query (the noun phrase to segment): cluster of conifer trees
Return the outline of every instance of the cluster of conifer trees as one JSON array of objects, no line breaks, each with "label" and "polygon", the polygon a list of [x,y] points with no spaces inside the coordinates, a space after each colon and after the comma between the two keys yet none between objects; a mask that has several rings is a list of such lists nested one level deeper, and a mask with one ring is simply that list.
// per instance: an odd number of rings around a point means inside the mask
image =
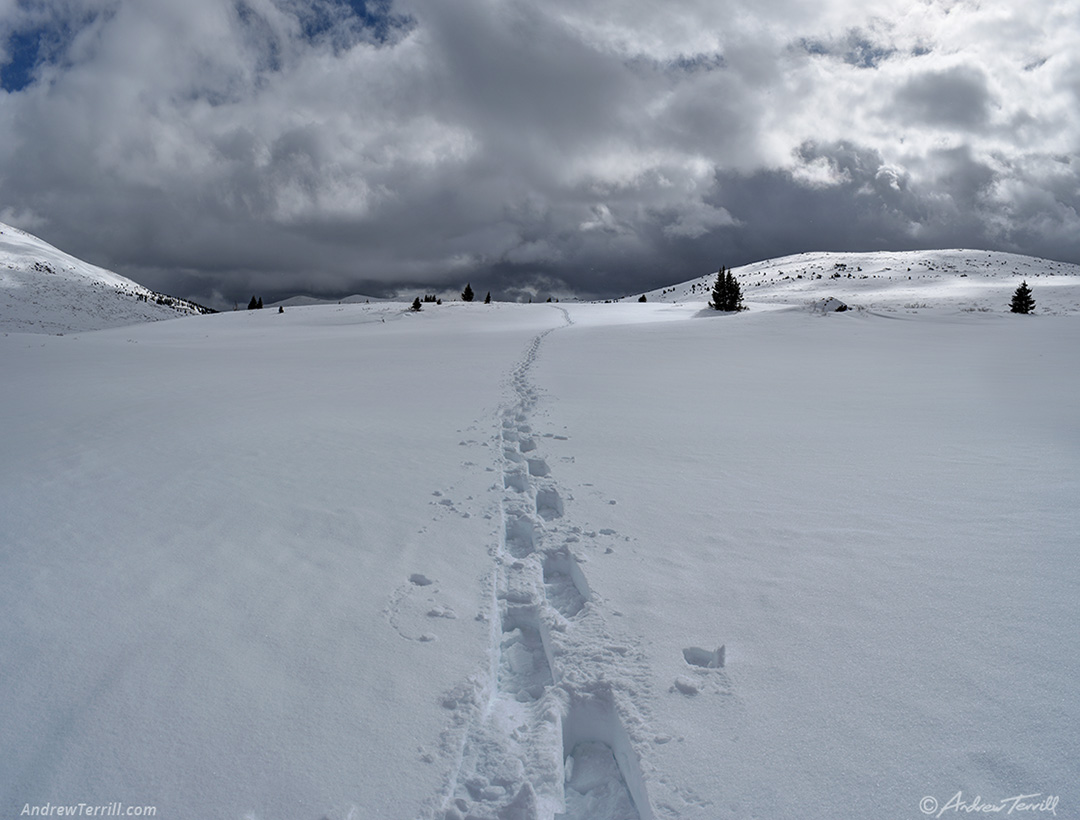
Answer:
[{"label": "cluster of conifer trees", "polygon": [[[461,294],[462,301],[471,302],[475,300],[475,294],[471,287],[471,283],[467,283]],[[416,311],[422,310],[422,304],[421,300],[418,296],[411,305],[411,310]],[[440,304],[442,303],[441,299],[437,299],[435,295],[429,296],[425,295],[422,301]],[[491,295],[489,291],[484,300],[484,304],[491,304]]]},{"label": "cluster of conifer trees", "polygon": [[730,270],[721,265],[713,288],[710,306],[719,311],[739,311],[744,309],[742,297],[741,287]]}]

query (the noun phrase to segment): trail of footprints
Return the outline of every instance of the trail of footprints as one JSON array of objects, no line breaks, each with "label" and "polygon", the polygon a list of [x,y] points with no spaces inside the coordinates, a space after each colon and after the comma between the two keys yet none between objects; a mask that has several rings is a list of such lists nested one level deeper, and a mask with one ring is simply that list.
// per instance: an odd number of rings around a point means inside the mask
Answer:
[{"label": "trail of footprints", "polygon": [[562,496],[547,463],[540,454],[528,419],[539,398],[527,375],[549,330],[534,338],[510,377],[516,400],[501,416],[503,492],[501,497],[502,537],[493,553],[495,569],[492,634],[492,677],[471,702],[474,708],[464,738],[458,770],[437,820],[580,820],[600,816],[625,820],[653,820],[652,811],[637,758],[623,721],[634,710],[625,693],[606,673],[626,662],[630,647],[613,645],[581,567],[569,545],[578,539],[568,536],[560,544],[557,522],[565,514]]}]

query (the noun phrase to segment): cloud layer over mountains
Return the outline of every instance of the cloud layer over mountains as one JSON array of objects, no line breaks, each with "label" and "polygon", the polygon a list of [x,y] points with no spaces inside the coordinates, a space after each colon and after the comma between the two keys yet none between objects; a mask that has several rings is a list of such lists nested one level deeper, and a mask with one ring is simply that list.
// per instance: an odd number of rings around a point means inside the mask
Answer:
[{"label": "cloud layer over mountains", "polygon": [[299,292],[326,295],[472,284],[507,297],[528,293],[618,294],[686,279],[710,269],[810,249],[986,247],[1080,262],[1080,20],[1074,3],[928,0],[723,1],[563,0],[372,0],[82,0],[0,1],[0,218],[156,289],[222,305],[260,292],[269,298]]}]

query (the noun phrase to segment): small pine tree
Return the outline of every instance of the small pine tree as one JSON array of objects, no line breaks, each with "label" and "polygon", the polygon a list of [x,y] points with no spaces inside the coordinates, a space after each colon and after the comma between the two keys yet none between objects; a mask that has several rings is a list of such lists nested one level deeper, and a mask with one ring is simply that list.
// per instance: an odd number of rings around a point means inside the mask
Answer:
[{"label": "small pine tree", "polygon": [[717,310],[724,310],[727,301],[726,290],[725,268],[722,265],[719,271],[713,288],[710,306]]},{"label": "small pine tree", "polygon": [[256,304],[257,309],[262,309],[263,307],[263,302],[261,297],[258,298],[257,305]]},{"label": "small pine tree", "polygon": [[466,302],[470,302],[474,300],[474,293],[469,282],[467,284],[461,295],[462,300]]},{"label": "small pine tree", "polygon": [[639,299],[639,303],[643,303],[647,302],[647,299],[645,295],[641,295]]},{"label": "small pine tree", "polygon": [[415,297],[413,302],[411,306],[410,310],[417,312],[422,310],[421,302],[419,297]]},{"label": "small pine tree", "polygon": [[729,269],[727,273],[728,289],[730,301],[730,309],[734,311],[742,311],[744,308],[741,287],[736,279]]},{"label": "small pine tree", "polygon": [[491,302],[491,295],[488,291],[484,300],[484,304],[490,304]]},{"label": "small pine tree", "polygon": [[1016,290],[1012,297],[1010,308],[1012,313],[1028,314],[1034,309],[1035,303],[1033,299],[1031,290],[1027,285],[1025,280]]},{"label": "small pine tree", "polygon": [[248,310],[253,310],[258,308],[258,303],[255,296],[253,295],[248,305]]},{"label": "small pine tree", "polygon": [[719,311],[739,311],[743,310],[741,287],[731,271],[721,266],[720,270],[713,288],[710,306]]}]

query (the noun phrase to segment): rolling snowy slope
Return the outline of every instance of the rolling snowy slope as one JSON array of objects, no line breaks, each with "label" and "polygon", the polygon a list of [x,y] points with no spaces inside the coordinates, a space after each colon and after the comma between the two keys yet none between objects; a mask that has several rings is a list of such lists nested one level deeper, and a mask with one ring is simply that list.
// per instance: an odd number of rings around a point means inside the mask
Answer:
[{"label": "rolling snowy slope", "polygon": [[0,223],[0,332],[61,333],[109,328],[209,312],[196,304],[152,291],[124,277],[82,261],[19,229]]},{"label": "rolling snowy slope", "polygon": [[[745,300],[761,304],[810,305],[833,297],[853,307],[890,312],[910,312],[922,309],[942,309],[971,312],[1008,312],[1012,293],[1024,279],[1036,293],[1036,312],[1046,314],[1080,313],[1080,266],[1008,253],[962,250],[943,250],[858,253],[826,252],[804,253],[746,265],[732,270],[742,287]],[[676,302],[708,300],[715,280],[715,273],[647,293],[648,301]]]},{"label": "rolling snowy slope", "polygon": [[[942,290],[942,306],[904,308],[901,280],[876,291],[873,309],[825,314],[806,307],[832,294],[836,279],[813,279],[782,304],[783,277],[771,297],[738,314],[716,314],[699,299],[669,303],[518,305],[370,303],[244,311],[63,336],[0,334],[0,615],[0,813],[16,817],[41,805],[156,806],[157,816],[271,820],[687,820],[957,816],[972,805],[1040,804],[1024,816],[1076,816],[1080,807],[1075,761],[1080,759],[1080,635],[1076,614],[1080,480],[1079,316],[970,311]],[[1077,296],[1065,286],[1048,302],[1064,315]]]}]

